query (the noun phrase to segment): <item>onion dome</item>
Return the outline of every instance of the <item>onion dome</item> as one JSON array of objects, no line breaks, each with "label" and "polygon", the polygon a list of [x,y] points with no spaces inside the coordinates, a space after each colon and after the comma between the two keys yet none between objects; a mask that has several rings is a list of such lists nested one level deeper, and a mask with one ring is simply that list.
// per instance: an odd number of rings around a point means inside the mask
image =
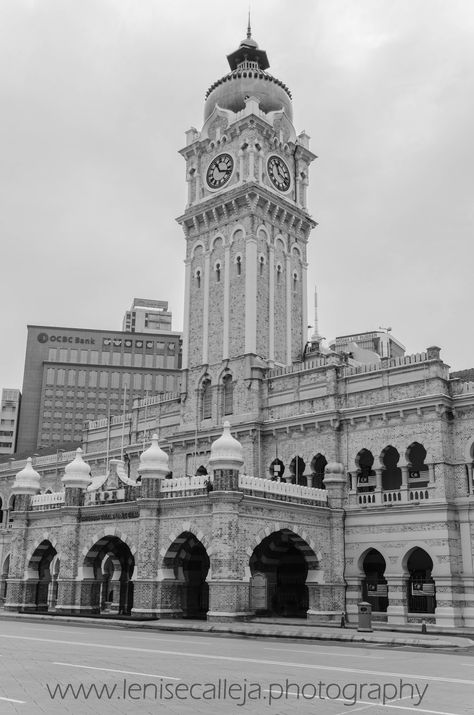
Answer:
[{"label": "onion dome", "polygon": [[285,84],[265,71],[270,67],[266,52],[260,49],[257,43],[251,36],[250,21],[246,38],[242,41],[237,49],[227,56],[231,72],[215,82],[207,91],[205,101],[204,120],[206,121],[216,106],[236,112],[243,110],[245,106],[245,100],[249,97],[255,97],[258,101],[261,110],[266,113],[283,109],[291,121],[292,115],[291,93]]},{"label": "onion dome", "polygon": [[210,467],[214,470],[219,470],[223,469],[230,470],[238,470],[243,464],[243,459],[242,455],[243,449],[241,443],[233,437],[230,432],[230,423],[225,421],[223,427],[223,433],[218,439],[214,441],[211,447],[211,453],[209,461]]},{"label": "onion dome", "polygon": [[65,468],[65,472],[62,481],[66,489],[67,488],[75,488],[86,489],[91,482],[90,465],[84,461],[82,456],[83,452],[81,448],[76,449],[76,456]]},{"label": "onion dome", "polygon": [[138,470],[139,474],[142,475],[164,477],[169,473],[169,458],[166,452],[161,449],[158,443],[158,434],[153,434],[150,447],[141,454]]},{"label": "onion dome", "polygon": [[21,494],[34,495],[40,492],[40,477],[39,473],[35,471],[32,465],[32,458],[28,458],[26,465],[21,471],[17,473],[12,488],[12,493],[17,495]]}]

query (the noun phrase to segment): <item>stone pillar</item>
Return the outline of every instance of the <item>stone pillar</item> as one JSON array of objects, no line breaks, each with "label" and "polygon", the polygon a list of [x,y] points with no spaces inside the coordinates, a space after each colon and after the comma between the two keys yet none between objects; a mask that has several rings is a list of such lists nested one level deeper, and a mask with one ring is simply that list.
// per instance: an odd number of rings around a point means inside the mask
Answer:
[{"label": "stone pillar", "polygon": [[218,547],[211,556],[209,591],[210,602],[208,616],[208,620],[223,621],[243,619],[249,616],[249,583],[245,575],[245,560],[241,552],[243,548],[243,537],[239,536],[240,504],[244,497],[239,488],[239,471],[243,464],[242,446],[230,433],[230,424],[226,420],[222,436],[212,444],[209,464],[214,474],[214,490],[208,495],[212,505],[212,533]]},{"label": "stone pillar", "polygon": [[346,582],[347,586],[346,591],[346,610],[348,623],[357,623],[358,617],[358,603],[363,600],[363,590],[362,585],[365,578],[365,574],[361,574],[351,577],[346,577]]},{"label": "stone pillar", "polygon": [[7,582],[7,592],[4,606],[5,610],[14,611],[22,610],[26,603],[31,610],[36,608],[36,582],[26,589],[25,573],[27,568],[26,559],[26,548],[28,533],[28,513],[31,497],[40,492],[40,475],[33,469],[32,459],[28,458],[24,469],[17,473],[12,488],[12,493],[15,497],[15,506],[11,516],[13,516],[13,523],[10,531],[11,535],[10,552],[10,570]]},{"label": "stone pillar", "polygon": [[344,529],[343,525],[344,513],[343,507],[347,494],[347,484],[344,466],[340,463],[334,462],[326,465],[325,469],[324,484],[328,495],[329,521],[329,551],[327,557],[327,566],[322,577],[322,581],[317,586],[308,579],[310,606],[307,613],[308,620],[334,620],[340,617],[345,608],[344,553]]},{"label": "stone pillar", "polygon": [[454,578],[450,576],[436,576],[435,580],[436,598],[436,606],[434,615],[436,620],[436,626],[442,626],[455,627],[465,625],[463,620],[460,601],[464,599],[464,590],[462,582],[460,578]]},{"label": "stone pillar", "polygon": [[376,477],[375,500],[378,504],[382,503],[382,494],[383,490],[382,481],[382,475],[383,469],[380,467],[374,469]]},{"label": "stone pillar", "polygon": [[408,465],[404,464],[400,466],[402,474],[402,483],[400,489],[401,494],[402,502],[409,502],[409,469]]},{"label": "stone pillar", "polygon": [[160,555],[159,550],[159,499],[161,492],[161,483],[169,471],[169,456],[159,447],[157,434],[153,434],[150,447],[141,454],[138,472],[141,476],[141,497],[137,501],[139,512],[139,520],[138,539],[134,579],[134,595],[132,615],[137,616],[155,618],[159,617],[162,611],[160,603],[160,593],[158,575]]},{"label": "stone pillar", "polygon": [[392,575],[385,572],[384,576],[387,582],[388,590],[388,597],[387,620],[388,624],[407,624],[408,605],[407,594],[409,575],[405,574]]}]

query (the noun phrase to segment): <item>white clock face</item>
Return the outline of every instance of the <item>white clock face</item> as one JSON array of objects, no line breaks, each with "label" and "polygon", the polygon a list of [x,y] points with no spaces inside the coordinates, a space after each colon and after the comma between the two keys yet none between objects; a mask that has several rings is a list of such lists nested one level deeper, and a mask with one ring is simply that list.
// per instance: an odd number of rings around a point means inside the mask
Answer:
[{"label": "white clock face", "polygon": [[230,154],[224,153],[215,157],[210,164],[207,170],[206,179],[208,186],[212,189],[220,188],[228,182],[232,174],[234,164],[234,160]]},{"label": "white clock face", "polygon": [[285,162],[279,156],[273,155],[269,157],[267,164],[267,169],[269,177],[274,186],[280,191],[284,192],[288,190],[291,182],[289,169]]}]

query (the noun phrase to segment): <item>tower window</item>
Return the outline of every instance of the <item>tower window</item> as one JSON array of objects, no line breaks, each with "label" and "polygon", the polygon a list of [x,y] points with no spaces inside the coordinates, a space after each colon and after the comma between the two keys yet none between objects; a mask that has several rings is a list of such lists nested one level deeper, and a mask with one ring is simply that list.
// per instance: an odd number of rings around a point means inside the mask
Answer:
[{"label": "tower window", "polygon": [[263,274],[265,262],[264,256],[260,256],[259,259],[259,271],[261,277]]},{"label": "tower window", "polygon": [[229,374],[223,378],[223,415],[229,415],[233,413],[233,383],[232,376]]},{"label": "tower window", "polygon": [[279,263],[277,266],[276,273],[276,277],[277,283],[278,285],[281,281],[282,267]]},{"label": "tower window", "polygon": [[216,275],[216,281],[219,282],[220,282],[221,278],[221,264],[219,263],[217,263],[215,267]]},{"label": "tower window", "polygon": [[240,255],[238,255],[236,259],[237,273],[237,275],[241,275],[242,267],[242,260]]},{"label": "tower window", "polygon": [[296,291],[297,288],[298,276],[296,272],[293,275],[293,291]]},{"label": "tower window", "polygon": [[207,379],[202,383],[201,396],[201,419],[206,419],[211,417],[212,413],[211,388],[211,380]]},{"label": "tower window", "polygon": [[198,270],[196,272],[196,279],[197,287],[200,288],[201,286],[201,272],[202,271]]}]

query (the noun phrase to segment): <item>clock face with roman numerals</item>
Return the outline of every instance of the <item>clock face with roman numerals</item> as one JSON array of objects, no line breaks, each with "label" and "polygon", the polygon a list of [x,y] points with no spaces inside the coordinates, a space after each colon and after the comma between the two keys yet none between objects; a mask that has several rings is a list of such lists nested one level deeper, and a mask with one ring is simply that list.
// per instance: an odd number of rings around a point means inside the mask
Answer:
[{"label": "clock face with roman numerals", "polygon": [[216,189],[225,185],[231,177],[234,165],[234,160],[230,154],[224,153],[215,157],[210,164],[207,170],[206,179],[208,186],[212,189]]},{"label": "clock face with roman numerals", "polygon": [[270,179],[274,186],[280,191],[287,191],[290,186],[290,173],[287,165],[279,156],[273,155],[269,157],[267,164],[267,168]]}]

